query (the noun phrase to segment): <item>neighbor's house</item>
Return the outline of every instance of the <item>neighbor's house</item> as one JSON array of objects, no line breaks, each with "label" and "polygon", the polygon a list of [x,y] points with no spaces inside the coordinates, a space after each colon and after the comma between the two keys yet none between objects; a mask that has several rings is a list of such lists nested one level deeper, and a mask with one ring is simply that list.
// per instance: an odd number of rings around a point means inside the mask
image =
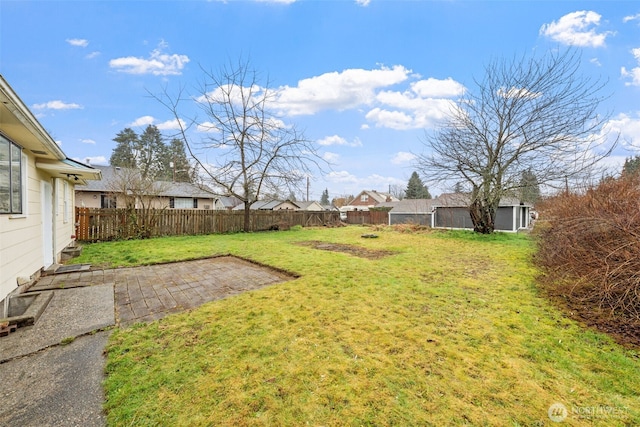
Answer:
[{"label": "neighbor's house", "polygon": [[234,196],[220,196],[216,198],[214,205],[214,209],[219,210],[231,210],[237,206],[242,204],[241,200]]},{"label": "neighbor's house", "polygon": [[366,211],[377,206],[382,203],[397,202],[400,200],[389,193],[380,192],[373,190],[364,190],[351,200],[348,204],[341,207],[339,211],[343,212],[359,210],[360,211]]},{"label": "neighbor's house", "polygon": [[[251,205],[250,209],[253,210],[299,210],[300,208],[297,203],[289,200],[282,201],[278,200],[258,200]],[[243,203],[233,208],[233,210],[244,210],[244,203]]]},{"label": "neighbor's house", "polygon": [[[463,193],[447,193],[439,196],[433,200],[433,204],[432,227],[437,228],[464,229],[473,229],[473,225],[469,211],[470,199],[468,195]],[[521,202],[515,198],[504,198],[500,203],[496,213],[495,224],[495,230],[499,231],[516,232],[521,229],[527,229],[530,225],[530,212],[532,205],[528,203]]]},{"label": "neighbor's house", "polygon": [[298,210],[306,211],[315,212],[325,211],[326,209],[319,203],[315,201],[298,201],[294,203],[299,206]]},{"label": "neighbor's house", "polygon": [[[282,210],[305,211],[316,211],[318,212],[326,210],[319,203],[314,201],[308,202],[307,201],[303,202],[287,200],[282,201],[280,200],[261,200],[254,202],[251,206],[251,210]],[[233,208],[233,210],[244,210],[244,204],[241,204]]]},{"label": "neighbor's house", "polygon": [[7,295],[21,292],[29,283],[38,278],[41,272],[59,261],[63,249],[72,243],[75,235],[74,204],[74,187],[78,184],[84,184],[89,180],[100,180],[101,171],[69,159],[1,75],[0,77],[0,301],[8,301]]},{"label": "neighbor's house", "polygon": [[[75,206],[91,208],[125,208],[127,198],[124,192],[132,193],[126,188],[129,183],[139,180],[130,169],[108,166],[94,166],[102,172],[103,179],[99,181],[92,181],[76,187],[76,202]],[[147,206],[160,209],[166,208],[175,209],[215,209],[217,196],[209,190],[194,184],[182,182],[155,181],[148,192],[135,189],[133,193],[148,198]],[[135,203],[137,208],[141,207],[142,201],[138,199]]]}]

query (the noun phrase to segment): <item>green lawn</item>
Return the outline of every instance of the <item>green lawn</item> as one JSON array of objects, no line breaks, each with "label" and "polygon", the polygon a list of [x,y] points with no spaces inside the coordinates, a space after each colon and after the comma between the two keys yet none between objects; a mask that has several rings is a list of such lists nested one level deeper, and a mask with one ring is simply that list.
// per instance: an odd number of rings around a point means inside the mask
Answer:
[{"label": "green lawn", "polygon": [[[296,229],[292,231],[130,241],[87,245],[79,262],[109,265],[135,265],[231,253],[301,275],[294,280],[207,304],[193,312],[171,316],[153,324],[115,331],[109,343],[106,383],[108,420],[110,425],[246,425],[299,426],[469,425],[506,426],[555,425],[548,416],[549,405],[561,402],[569,411],[563,425],[640,425],[640,362],[637,352],[619,347],[604,335],[586,329],[568,319],[542,297],[535,286],[536,271],[529,261],[534,246],[526,236],[501,234],[483,237],[464,232],[401,233],[390,229],[376,230],[378,239],[365,239],[360,236],[373,230],[360,227],[324,229]],[[338,243],[393,252],[387,257],[370,259],[295,244],[307,241]]]}]

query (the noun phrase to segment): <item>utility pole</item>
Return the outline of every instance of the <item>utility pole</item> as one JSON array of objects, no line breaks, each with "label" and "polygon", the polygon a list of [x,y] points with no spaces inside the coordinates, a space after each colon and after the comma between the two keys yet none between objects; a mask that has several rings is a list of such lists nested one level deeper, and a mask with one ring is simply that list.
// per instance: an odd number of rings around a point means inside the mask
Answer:
[{"label": "utility pole", "polygon": [[309,201],[309,197],[310,181],[308,175],[307,177],[307,186],[306,199],[307,203]]}]

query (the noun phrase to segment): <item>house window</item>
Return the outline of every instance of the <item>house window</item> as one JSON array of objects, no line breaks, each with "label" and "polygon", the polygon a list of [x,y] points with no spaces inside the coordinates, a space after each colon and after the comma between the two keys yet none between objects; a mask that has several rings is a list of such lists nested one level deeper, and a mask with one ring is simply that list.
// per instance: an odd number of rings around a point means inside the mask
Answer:
[{"label": "house window", "polygon": [[104,209],[115,209],[116,207],[116,201],[115,197],[106,194],[102,194],[101,197],[101,208]]},{"label": "house window", "polygon": [[361,202],[368,202],[368,200],[369,196],[365,194],[362,194],[360,198]]},{"label": "house window", "polygon": [[193,198],[185,198],[171,197],[169,201],[169,207],[177,209],[186,209],[197,208],[197,199]]},{"label": "house window", "polygon": [[7,214],[23,214],[23,203],[22,148],[0,135],[0,213]]}]

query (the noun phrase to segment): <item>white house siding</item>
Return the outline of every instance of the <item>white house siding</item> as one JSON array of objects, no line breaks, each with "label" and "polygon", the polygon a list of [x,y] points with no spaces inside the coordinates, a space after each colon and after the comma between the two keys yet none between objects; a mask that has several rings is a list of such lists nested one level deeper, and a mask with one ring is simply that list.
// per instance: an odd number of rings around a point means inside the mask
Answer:
[{"label": "white house siding", "polygon": [[[62,250],[68,246],[72,241],[72,237],[75,233],[74,194],[73,186],[70,182],[57,178],[54,185],[54,252],[55,262],[60,262],[61,254]],[[64,201],[65,199],[65,182],[67,185],[67,196],[69,205],[67,215],[65,215]]]},{"label": "white house siding", "polygon": [[0,275],[0,301],[16,288],[18,277],[29,277],[38,271],[42,266],[43,254],[41,230],[41,207],[40,182],[41,178],[36,171],[34,158],[28,156],[26,171],[26,192],[26,200],[23,199],[23,205],[26,209],[22,215],[0,215],[0,230],[2,230],[2,238],[0,242],[0,252],[2,273]]},{"label": "white house siding", "polygon": [[[73,212],[65,222],[64,213],[64,201],[62,191],[64,187],[62,178],[53,180],[51,176],[35,168],[35,161],[34,157],[28,157],[26,167],[26,200],[23,199],[23,204],[26,208],[21,215],[0,215],[0,265],[2,270],[0,274],[0,301],[17,288],[19,278],[27,279],[35,276],[43,266],[43,246],[41,196],[41,181],[45,180],[51,183],[53,187],[53,203],[54,207],[53,220],[54,224],[53,239],[55,261],[59,261],[61,251],[72,241],[71,236],[75,230]],[[70,207],[73,211],[73,185],[69,183],[69,190],[71,194]]]}]

